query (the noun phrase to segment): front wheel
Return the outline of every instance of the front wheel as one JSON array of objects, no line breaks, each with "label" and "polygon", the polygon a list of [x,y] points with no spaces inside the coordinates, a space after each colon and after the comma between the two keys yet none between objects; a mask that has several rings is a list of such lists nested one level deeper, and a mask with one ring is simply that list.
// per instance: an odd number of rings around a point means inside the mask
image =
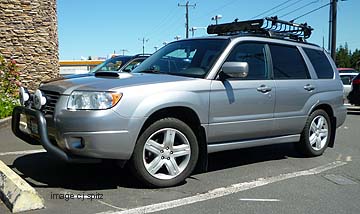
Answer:
[{"label": "front wheel", "polygon": [[323,154],[329,143],[331,134],[331,121],[327,113],[323,110],[319,109],[311,113],[307,120],[305,127],[301,135],[300,143],[297,143],[297,147],[300,151],[302,153],[308,156],[319,156]]},{"label": "front wheel", "polygon": [[185,180],[191,173],[194,169],[198,158],[198,145],[196,137],[191,128],[183,122],[175,118],[165,118],[155,122],[145,129],[138,139],[131,161],[133,174],[141,181],[148,186],[153,187],[165,187],[177,185]]}]

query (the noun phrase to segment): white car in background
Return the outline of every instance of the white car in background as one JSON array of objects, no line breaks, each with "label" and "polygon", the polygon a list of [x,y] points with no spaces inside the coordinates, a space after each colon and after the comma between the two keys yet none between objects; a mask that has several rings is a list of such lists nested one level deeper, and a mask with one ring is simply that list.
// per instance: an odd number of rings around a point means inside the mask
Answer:
[{"label": "white car in background", "polygon": [[349,93],[351,90],[351,85],[353,78],[354,78],[359,74],[357,73],[339,73],[341,79],[344,87],[344,95],[345,103],[349,103],[347,99],[347,97]]}]

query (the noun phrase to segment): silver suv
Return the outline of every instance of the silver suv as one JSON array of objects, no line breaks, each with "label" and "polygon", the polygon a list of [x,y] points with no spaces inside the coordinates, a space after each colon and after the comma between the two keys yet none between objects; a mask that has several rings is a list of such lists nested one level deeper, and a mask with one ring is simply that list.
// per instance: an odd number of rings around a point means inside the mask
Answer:
[{"label": "silver suv", "polygon": [[[104,159],[114,159],[126,161],[137,178],[147,186],[164,187],[182,183],[195,169],[206,170],[208,153],[273,144],[294,142],[299,151],[308,156],[317,156],[322,154],[326,148],[334,146],[336,128],[344,123],[346,116],[346,109],[343,104],[343,86],[335,66],[328,54],[320,47],[304,42],[312,30],[306,25],[297,25],[271,18],[242,22],[238,22],[209,26],[208,32],[220,35],[203,38],[196,38],[172,42],[161,49],[147,59],[131,73],[98,72],[95,76],[55,81],[42,85],[31,95],[26,89],[21,88],[21,106],[14,109],[12,128],[16,136],[31,144],[42,144],[49,153],[67,162],[94,162]],[[285,25],[300,28],[282,33],[272,26]]]}]

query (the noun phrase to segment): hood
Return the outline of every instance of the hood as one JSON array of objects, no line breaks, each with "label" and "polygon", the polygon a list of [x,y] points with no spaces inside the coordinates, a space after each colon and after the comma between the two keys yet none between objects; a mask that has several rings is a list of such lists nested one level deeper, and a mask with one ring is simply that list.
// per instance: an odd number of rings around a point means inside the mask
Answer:
[{"label": "hood", "polygon": [[47,84],[48,83],[57,81],[67,79],[79,78],[83,77],[94,76],[94,73],[86,73],[82,74],[73,74],[65,75],[58,77],[48,80],[40,82],[43,84]]},{"label": "hood", "polygon": [[97,91],[110,91],[122,88],[139,85],[155,84],[156,83],[172,82],[188,80],[194,78],[178,76],[162,74],[136,73],[119,73],[118,77],[108,76],[88,76],[75,78],[71,78],[67,79],[65,78],[52,81],[41,85],[39,90],[52,91],[57,92],[66,95],[70,95],[74,90]]}]

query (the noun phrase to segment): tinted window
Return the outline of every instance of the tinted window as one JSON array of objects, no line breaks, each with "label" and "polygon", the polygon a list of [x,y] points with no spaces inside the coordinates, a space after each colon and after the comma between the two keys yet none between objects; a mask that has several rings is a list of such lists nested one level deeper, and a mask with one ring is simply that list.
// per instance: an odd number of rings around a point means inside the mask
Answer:
[{"label": "tinted window", "polygon": [[353,76],[347,75],[341,75],[340,77],[341,79],[343,84],[346,85],[350,85],[351,83],[351,79],[352,81]]},{"label": "tinted window", "polygon": [[283,46],[275,45],[269,45],[271,52],[272,59],[273,65],[274,79],[308,79],[309,77],[308,71],[304,61],[300,53],[296,47]]},{"label": "tinted window", "polygon": [[323,51],[316,50],[304,48],[304,50],[309,58],[316,72],[319,79],[332,79],[333,77],[333,70],[331,65],[328,59],[324,53]]},{"label": "tinted window", "polygon": [[131,58],[130,56],[118,56],[111,58],[105,61],[94,68],[89,72],[96,72],[113,71],[118,71],[124,64],[128,62]]},{"label": "tinted window", "polygon": [[249,67],[249,72],[247,77],[241,79],[260,80],[267,79],[268,77],[268,73],[267,69],[265,45],[264,44],[252,43],[247,43],[245,44],[241,44],[239,45],[234,49],[233,50],[229,56],[226,61],[229,62],[247,62]]},{"label": "tinted window", "polygon": [[132,61],[127,63],[126,67],[123,67],[121,70],[125,72],[130,72],[139,65],[141,65],[139,64],[145,60],[145,58],[138,58],[140,59],[135,59]]}]

